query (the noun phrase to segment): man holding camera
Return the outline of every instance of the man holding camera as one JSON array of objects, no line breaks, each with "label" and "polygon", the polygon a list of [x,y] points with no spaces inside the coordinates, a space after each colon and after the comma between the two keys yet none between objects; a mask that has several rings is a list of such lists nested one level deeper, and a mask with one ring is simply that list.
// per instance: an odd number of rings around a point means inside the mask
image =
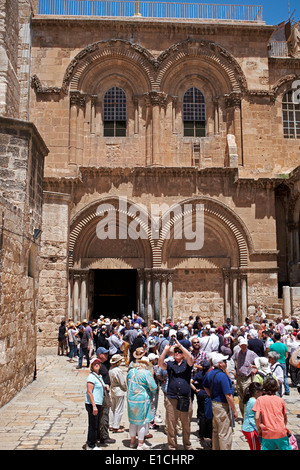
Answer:
[{"label": "man holding camera", "polygon": [[192,413],[193,411],[191,397],[191,385],[190,387],[191,376],[194,360],[192,354],[185,348],[174,337],[174,361],[165,362],[166,355],[170,355],[172,346],[170,344],[166,345],[162,353],[159,358],[159,367],[164,370],[167,370],[168,378],[167,394],[165,403],[166,411],[166,422],[168,430],[168,450],[178,450],[177,440],[176,425],[179,418],[182,425],[182,433],[183,443],[185,450],[191,450],[190,433],[190,428]]}]

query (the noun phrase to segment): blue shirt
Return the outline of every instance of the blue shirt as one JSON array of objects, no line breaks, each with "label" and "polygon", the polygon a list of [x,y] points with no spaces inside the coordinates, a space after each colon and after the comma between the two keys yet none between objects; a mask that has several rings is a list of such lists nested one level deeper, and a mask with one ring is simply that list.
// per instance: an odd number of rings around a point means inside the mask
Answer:
[{"label": "blue shirt", "polygon": [[[93,390],[93,394],[95,402],[95,404],[100,405],[102,405],[103,401],[104,389],[104,384],[103,380],[101,376],[94,375],[93,373],[90,373],[87,378],[87,383],[89,382],[94,384]],[[89,397],[87,392],[86,391],[85,402],[85,403],[90,404],[91,404]]]},{"label": "blue shirt", "polygon": [[225,395],[230,394],[234,395],[234,392],[231,380],[225,373],[219,369],[214,369],[209,371],[206,376],[203,382],[203,387],[204,387],[210,390],[211,384],[213,378],[215,374],[216,376],[214,380],[213,387],[211,395],[211,399],[218,402],[227,403],[227,400]]},{"label": "blue shirt", "polygon": [[251,432],[255,430],[256,430],[255,417],[255,413],[252,409],[256,401],[255,397],[251,397],[247,402],[245,408],[245,413],[243,422],[242,429],[245,432]]},{"label": "blue shirt", "polygon": [[168,377],[167,396],[170,398],[176,398],[180,395],[186,396],[190,396],[191,392],[191,388],[190,383],[191,378],[192,366],[189,366],[186,360],[183,360],[179,366],[175,361],[169,361],[167,364]]}]

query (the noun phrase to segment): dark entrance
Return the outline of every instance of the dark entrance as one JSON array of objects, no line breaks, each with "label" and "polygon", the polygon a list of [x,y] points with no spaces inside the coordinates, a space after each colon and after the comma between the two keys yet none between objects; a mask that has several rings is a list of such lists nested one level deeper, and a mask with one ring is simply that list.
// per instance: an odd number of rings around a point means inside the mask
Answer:
[{"label": "dark entrance", "polygon": [[113,269],[109,270],[94,270],[94,305],[93,318],[99,318],[100,314],[110,318],[120,318],[125,315],[131,315],[132,311],[136,312],[136,293],[137,271],[133,269],[119,269],[121,270]]}]

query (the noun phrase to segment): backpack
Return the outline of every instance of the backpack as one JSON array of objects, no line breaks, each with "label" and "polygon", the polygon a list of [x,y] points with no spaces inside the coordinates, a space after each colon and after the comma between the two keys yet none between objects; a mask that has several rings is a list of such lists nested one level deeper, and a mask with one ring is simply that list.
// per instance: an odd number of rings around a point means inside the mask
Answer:
[{"label": "backpack", "polygon": [[262,377],[263,377],[263,381],[264,381],[269,378],[273,378],[274,380],[274,374],[272,372],[266,373],[264,373],[261,371],[256,372]]}]

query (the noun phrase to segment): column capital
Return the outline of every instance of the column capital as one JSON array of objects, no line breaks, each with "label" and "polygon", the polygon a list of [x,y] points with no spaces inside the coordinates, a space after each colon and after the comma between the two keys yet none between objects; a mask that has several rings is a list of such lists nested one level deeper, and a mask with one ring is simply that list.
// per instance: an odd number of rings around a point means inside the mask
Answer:
[{"label": "column capital", "polygon": [[151,107],[157,106],[161,106],[165,108],[166,108],[168,95],[166,93],[152,90],[149,92],[144,94],[144,98],[145,100],[146,106],[153,106]]}]

